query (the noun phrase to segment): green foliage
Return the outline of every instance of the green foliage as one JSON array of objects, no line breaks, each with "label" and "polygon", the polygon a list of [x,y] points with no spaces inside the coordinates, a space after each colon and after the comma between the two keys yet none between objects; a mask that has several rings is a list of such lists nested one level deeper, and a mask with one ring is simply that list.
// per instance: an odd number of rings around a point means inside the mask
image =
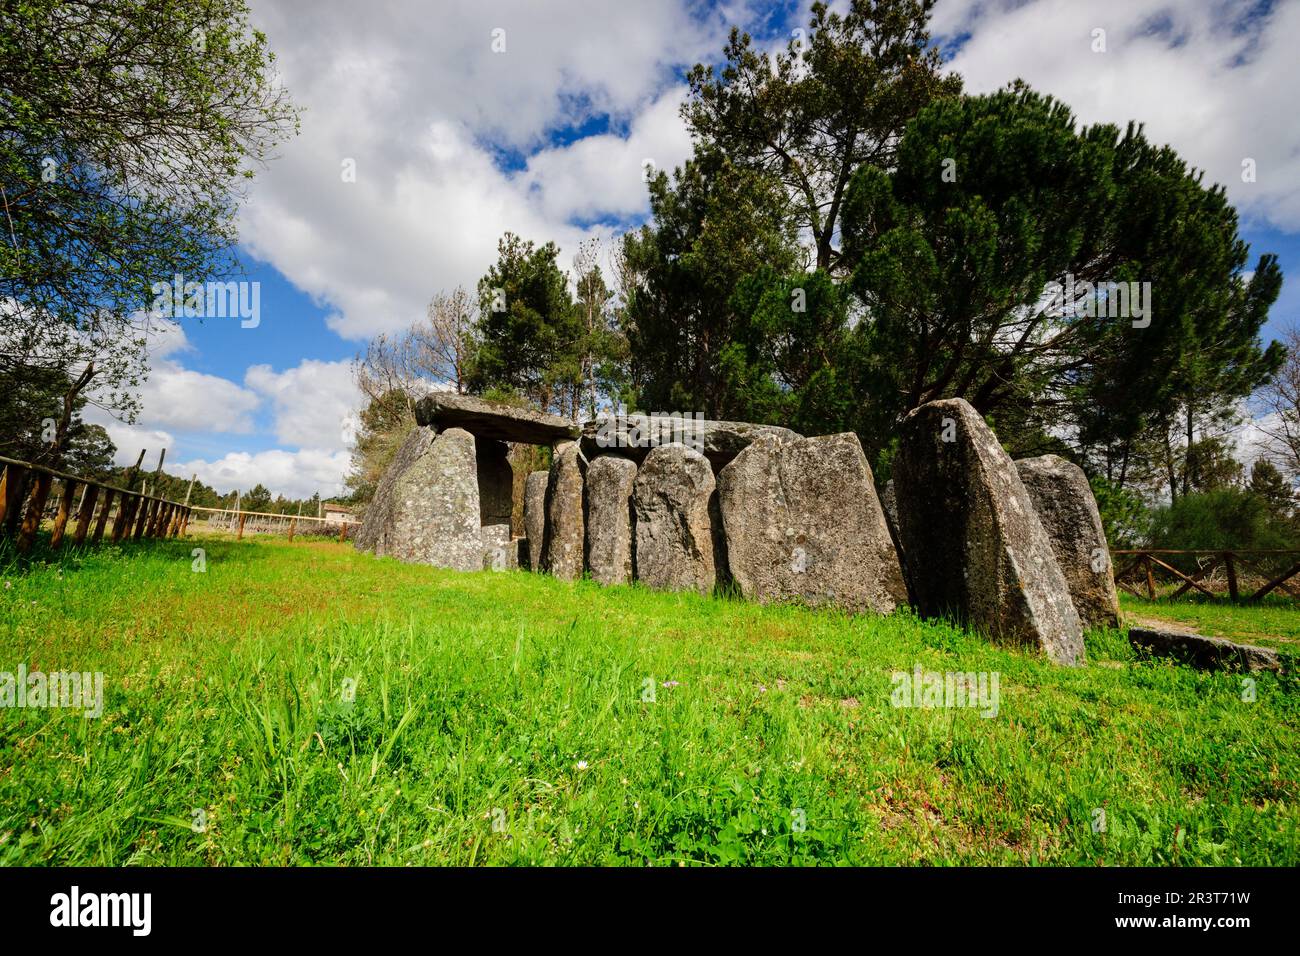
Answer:
[{"label": "green foliage", "polygon": [[1246,549],[1290,549],[1300,544],[1291,528],[1273,519],[1266,500],[1245,489],[1226,487],[1210,491],[1185,495],[1172,505],[1157,508],[1153,513],[1150,534],[1150,547],[1192,550]]},{"label": "green foliage", "polygon": [[[761,410],[771,391],[750,378],[744,343],[757,339],[746,314],[738,314],[732,300],[743,280],[765,269],[768,276],[794,272],[798,258],[794,237],[782,215],[779,184],[769,175],[740,167],[719,153],[699,154],[676,173],[672,181],[662,172],[649,185],[654,224],[626,234],[623,249],[629,285],[623,320],[631,357],[631,377],[639,406],[646,411],[702,411],[709,417],[726,418],[729,411],[752,406]],[[738,386],[749,394],[735,395],[733,386]]]},{"label": "green foliage", "polygon": [[61,369],[40,367],[24,368],[0,361],[0,393],[6,397],[0,404],[0,454],[19,460],[49,464],[79,475],[99,477],[111,468],[115,447],[102,426],[85,424],[80,415],[86,404],[84,395],[74,396],[72,414],[60,454],[55,455],[47,435],[63,413],[65,397],[73,382]]},{"label": "green foliage", "polygon": [[522,394],[545,410],[576,415],[576,398],[582,382],[580,343],[584,332],[573,304],[565,275],[557,264],[559,249],[553,242],[538,246],[508,232],[498,244],[498,260],[478,283],[480,310],[474,346],[469,356],[467,386],[470,392],[481,393],[493,389]]},{"label": "green foliage", "polygon": [[0,136],[0,182],[5,198],[5,242],[0,243],[0,301],[7,304],[4,350],[22,370],[51,369],[75,376],[87,361],[97,361],[97,386],[106,404],[129,413],[144,361],[131,315],[152,308],[152,286],[179,273],[188,281],[204,281],[233,271],[237,185],[295,125],[295,113],[275,80],[265,37],[250,27],[244,0],[29,0],[5,5],[0,55],[4,135]]},{"label": "green foliage", "polygon": [[[1241,397],[1266,378],[1280,360],[1280,348],[1260,348],[1258,330],[1277,291],[1276,260],[1265,255],[1255,271],[1264,281],[1244,281],[1248,250],[1237,234],[1237,218],[1220,187],[1207,188],[1172,150],[1149,144],[1137,126],[1080,128],[1067,106],[1018,85],[993,95],[939,100],[916,115],[898,147],[897,168],[860,167],[848,192],[844,216],[845,259],[854,262],[851,285],[871,319],[860,326],[884,379],[870,396],[887,417],[937,398],[965,397],[981,412],[1024,420],[1037,432],[1046,417],[1059,426],[1063,405],[1086,445],[1130,439],[1152,419],[1190,397],[1204,406]],[[1109,298],[1043,295],[1049,280],[1065,287],[1070,277],[1077,284],[1151,282],[1150,318],[1108,317]]]},{"label": "green foliage", "polygon": [[1099,510],[1108,545],[1114,549],[1128,549],[1140,547],[1149,539],[1152,512],[1138,494],[1100,476],[1093,476],[1090,480],[1090,485]]},{"label": "green foliage", "polygon": [[[197,538],[60,554],[21,573],[0,565],[0,661],[65,662],[105,674],[103,717],[31,708],[8,711],[0,727],[0,773],[0,865],[830,865],[834,864],[1279,865],[1300,863],[1300,696],[1291,677],[1260,673],[1255,703],[1242,704],[1240,677],[1134,660],[1115,631],[1089,635],[1089,664],[1063,669],[949,626],[900,614],[881,618],[564,582],[525,573],[462,574],[358,554],[345,545]],[[974,711],[890,707],[891,673],[924,670],[998,672],[999,716],[987,720]],[[1295,631],[1299,611],[1272,605],[1254,610]],[[190,571],[195,543],[207,548],[206,573]],[[1091,832],[1096,807],[1107,809],[1106,833]],[[207,814],[202,833],[190,827],[196,807]]]},{"label": "green foliage", "polygon": [[697,64],[688,75],[692,96],[681,109],[696,145],[696,156],[719,152],[740,167],[777,181],[780,192],[771,209],[784,219],[783,231],[810,234],[814,248],[813,268],[840,275],[840,251],[836,246],[846,188],[854,171],[867,163],[886,169],[893,165],[895,145],[907,121],[929,102],[960,92],[960,76],[942,73],[940,50],[929,42],[927,26],[934,0],[853,0],[838,11],[820,0],[811,6],[808,28],[772,59],[754,48],[750,35],[732,28],[720,68]]}]

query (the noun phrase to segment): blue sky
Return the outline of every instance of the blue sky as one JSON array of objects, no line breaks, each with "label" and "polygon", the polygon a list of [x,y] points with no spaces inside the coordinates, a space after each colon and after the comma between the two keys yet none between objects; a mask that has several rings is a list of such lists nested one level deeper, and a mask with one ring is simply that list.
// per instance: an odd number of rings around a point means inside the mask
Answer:
[{"label": "blue sky", "polygon": [[[431,18],[417,2],[377,0],[359,17],[350,3],[254,2],[254,21],[267,32],[287,87],[304,110],[301,133],[255,181],[240,219],[242,262],[261,287],[261,323],[251,330],[230,319],[184,320],[182,333],[160,337],[140,419],[132,426],[106,421],[124,462],[144,448],[168,447],[168,461],[225,491],[259,482],[289,496],[339,492],[348,454],[341,422],[359,403],[346,364],[370,335],[411,325],[435,290],[473,284],[493,259],[496,241],[505,229],[560,244],[566,264],[583,238],[611,239],[647,214],[641,162],[669,169],[687,157],[690,145],[677,113],[689,64],[717,57],[733,21],[775,44],[807,20],[805,3],[701,5],[680,0],[593,8],[576,0],[447,3]],[[1300,35],[1300,2],[1171,3],[1154,0],[938,0],[933,31],[972,93],[993,90],[1017,77],[1068,102],[1083,122],[1142,120],[1151,139],[1170,143],[1212,180],[1226,184],[1253,253],[1277,252],[1287,281],[1269,327],[1274,332],[1300,319],[1300,130],[1292,120],[1300,78],[1292,48]],[[1242,157],[1257,161],[1257,183],[1240,182]],[[506,50],[489,49],[496,29],[505,30]],[[343,182],[340,168],[354,162],[356,182]],[[1106,50],[1094,50],[1096,30],[1105,30]]]}]

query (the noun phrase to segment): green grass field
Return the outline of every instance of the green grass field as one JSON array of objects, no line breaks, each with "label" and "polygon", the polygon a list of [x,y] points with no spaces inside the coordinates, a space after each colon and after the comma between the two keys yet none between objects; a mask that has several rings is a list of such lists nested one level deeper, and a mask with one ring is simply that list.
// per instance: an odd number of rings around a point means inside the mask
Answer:
[{"label": "green grass field", "polygon": [[[1300,698],[1295,676],[1256,675],[1255,701],[1243,701],[1243,677],[1134,660],[1122,633],[1090,634],[1088,666],[1064,670],[948,626],[903,615],[875,618],[558,581],[524,573],[458,574],[359,555],[341,544],[203,539],[106,548],[52,564],[0,570],[0,669],[103,671],[105,711],[97,720],[63,709],[0,710],[0,862],[7,864],[648,864],[1297,864],[1300,860]],[[998,673],[999,712],[892,707],[891,673],[923,669]],[[1300,612],[1279,606],[1233,627],[1297,633]],[[194,546],[206,548],[206,571],[192,570]]]}]

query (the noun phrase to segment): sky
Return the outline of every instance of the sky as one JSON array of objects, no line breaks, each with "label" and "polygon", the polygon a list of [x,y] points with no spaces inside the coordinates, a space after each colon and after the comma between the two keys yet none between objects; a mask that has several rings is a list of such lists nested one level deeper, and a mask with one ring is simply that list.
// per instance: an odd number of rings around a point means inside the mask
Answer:
[{"label": "sky", "polygon": [[[643,164],[671,170],[690,155],[690,142],[678,112],[691,64],[716,61],[733,23],[773,46],[808,21],[808,3],[660,1],[610,4],[579,0],[439,0],[436,6],[411,0],[251,0],[253,24],[267,34],[282,81],[302,111],[300,132],[252,182],[238,218],[244,279],[259,282],[260,312],[255,328],[230,318],[187,319],[154,337],[140,416],[128,426],[90,408],[85,418],[106,425],[124,465],[166,446],[169,472],[194,474],[223,493],[261,483],[285,497],[341,494],[349,460],[350,422],[361,403],[348,364],[372,335],[403,330],[421,318],[433,293],[475,283],[495,259],[496,243],[505,231],[560,246],[566,268],[584,238],[612,239],[649,215]],[[1139,121],[1152,141],[1170,144],[1209,181],[1223,184],[1237,209],[1252,259],[1275,252],[1287,279],[1266,331],[1270,337],[1300,321],[1300,57],[1300,0],[937,0],[931,34],[971,93],[991,92],[1018,78],[1069,103],[1082,123]]]}]

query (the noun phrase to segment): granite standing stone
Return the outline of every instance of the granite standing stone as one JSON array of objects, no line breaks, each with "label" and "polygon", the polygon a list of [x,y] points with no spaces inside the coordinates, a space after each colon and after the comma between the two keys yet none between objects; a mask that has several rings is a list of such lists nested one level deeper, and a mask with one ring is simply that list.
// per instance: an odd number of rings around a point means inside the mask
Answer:
[{"label": "granite standing stone", "polygon": [[549,471],[536,471],[528,474],[525,481],[524,502],[524,524],[526,536],[529,570],[541,572],[542,568],[542,555],[546,522],[546,493],[549,480]]},{"label": "granite standing stone", "polygon": [[581,579],[584,567],[584,468],[577,443],[573,441],[565,441],[554,446],[552,465],[549,473],[545,507],[546,522],[543,541],[542,568],[554,576],[564,580]]},{"label": "granite standing stone", "polygon": [[587,512],[586,521],[587,565],[593,580],[604,585],[628,584],[633,577],[633,524],[631,500],[638,468],[632,460],[614,455],[601,455],[589,463],[586,478]]},{"label": "granite standing stone", "polygon": [[798,601],[812,605],[834,605],[853,612],[873,611],[887,615],[908,600],[899,561],[874,486],[872,474],[856,434],[844,434],[784,440],[762,435],[742,451],[719,473],[719,496],[730,572],[745,597],[759,602]]},{"label": "granite standing stone", "polygon": [[716,481],[708,460],[700,453],[679,444],[668,444],[651,450],[641,465],[634,484],[635,541],[636,578],[650,587],[667,590],[690,590],[705,594],[711,593],[718,581],[718,563],[715,552],[720,537],[715,499]]},{"label": "granite standing stone", "polygon": [[1013,463],[976,411],[962,399],[934,401],[911,411],[903,421],[894,472],[902,544],[917,610],[925,616],[950,615],[995,638],[1039,648],[1056,664],[1077,664],[1084,658],[1082,626],[1048,536]]},{"label": "granite standing stone", "polygon": [[1066,578],[1075,608],[1085,627],[1119,627],[1119,603],[1102,520],[1086,476],[1078,466],[1054,454],[1016,461],[1017,471],[1050,538],[1055,556]]},{"label": "granite standing stone", "polygon": [[483,569],[483,551],[474,436],[453,427],[433,437],[430,429],[420,428],[404,442],[368,510],[356,546],[381,555],[390,555],[401,560],[466,571]]}]

